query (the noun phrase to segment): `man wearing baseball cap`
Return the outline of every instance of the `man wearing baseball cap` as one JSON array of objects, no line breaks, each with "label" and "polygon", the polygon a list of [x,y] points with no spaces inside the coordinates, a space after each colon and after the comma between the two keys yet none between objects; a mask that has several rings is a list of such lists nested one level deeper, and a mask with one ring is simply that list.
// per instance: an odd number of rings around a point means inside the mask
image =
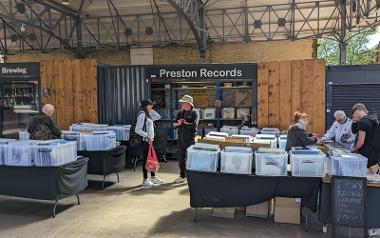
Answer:
[{"label": "man wearing baseball cap", "polygon": [[175,183],[180,183],[185,182],[186,178],[186,154],[187,148],[191,146],[194,142],[195,137],[199,120],[199,115],[198,111],[194,109],[193,98],[188,95],[184,95],[179,101],[181,104],[182,110],[177,114],[174,125],[174,128],[178,129],[177,154],[177,158],[179,163],[180,173],[180,177],[175,180]]}]

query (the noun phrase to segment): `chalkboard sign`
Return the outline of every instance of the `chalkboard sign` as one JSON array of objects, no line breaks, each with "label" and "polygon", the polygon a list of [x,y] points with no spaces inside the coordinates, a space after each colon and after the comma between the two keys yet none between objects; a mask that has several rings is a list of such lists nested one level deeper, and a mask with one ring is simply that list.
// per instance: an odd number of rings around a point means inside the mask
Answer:
[{"label": "chalkboard sign", "polygon": [[365,237],[367,237],[367,206],[367,182],[366,178],[332,176],[332,217],[333,237],[335,237],[335,225],[341,226],[356,227],[360,227],[364,228]]}]

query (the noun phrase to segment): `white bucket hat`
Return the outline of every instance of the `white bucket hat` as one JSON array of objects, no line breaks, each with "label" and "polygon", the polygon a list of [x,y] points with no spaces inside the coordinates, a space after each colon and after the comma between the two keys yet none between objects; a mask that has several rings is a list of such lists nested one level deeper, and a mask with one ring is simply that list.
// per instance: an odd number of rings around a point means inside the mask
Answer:
[{"label": "white bucket hat", "polygon": [[192,97],[188,95],[184,95],[179,101],[179,102],[184,103],[189,103],[193,108],[194,106],[193,101],[193,97]]}]

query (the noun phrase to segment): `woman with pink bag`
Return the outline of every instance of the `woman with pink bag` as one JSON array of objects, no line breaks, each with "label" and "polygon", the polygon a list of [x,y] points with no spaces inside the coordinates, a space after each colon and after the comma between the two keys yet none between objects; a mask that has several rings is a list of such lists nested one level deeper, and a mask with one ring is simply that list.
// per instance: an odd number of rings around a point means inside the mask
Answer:
[{"label": "woman with pink bag", "polygon": [[[151,176],[148,180],[148,170],[146,169],[148,154],[149,156],[149,151],[154,150],[152,144],[154,140],[154,121],[159,120],[161,117],[157,112],[153,110],[153,103],[150,99],[140,101],[140,111],[137,118],[135,129],[135,133],[142,137],[142,141],[140,145],[140,151],[142,155],[143,161],[142,172],[143,170],[143,179],[142,188],[150,188],[162,184],[164,181],[157,177],[154,169],[150,168]],[[150,153],[150,158],[152,155]],[[150,165],[151,163],[147,164]]]}]

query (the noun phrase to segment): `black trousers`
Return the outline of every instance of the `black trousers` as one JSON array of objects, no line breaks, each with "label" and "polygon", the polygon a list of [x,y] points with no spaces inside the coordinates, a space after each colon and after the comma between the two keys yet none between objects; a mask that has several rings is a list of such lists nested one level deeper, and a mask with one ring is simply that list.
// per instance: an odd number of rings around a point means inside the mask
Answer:
[{"label": "black trousers", "polygon": [[[149,147],[149,144],[147,142],[143,141],[141,144],[141,150],[140,150],[142,155],[143,161],[142,169],[143,173],[143,178],[146,179],[148,178],[148,172],[145,167],[145,166],[147,159]],[[151,177],[155,177],[155,172],[151,172]]]},{"label": "black trousers", "polygon": [[177,158],[179,165],[180,172],[180,176],[181,178],[185,178],[186,176],[186,167],[187,149],[194,143],[184,143],[186,144],[179,143],[177,147]]}]

